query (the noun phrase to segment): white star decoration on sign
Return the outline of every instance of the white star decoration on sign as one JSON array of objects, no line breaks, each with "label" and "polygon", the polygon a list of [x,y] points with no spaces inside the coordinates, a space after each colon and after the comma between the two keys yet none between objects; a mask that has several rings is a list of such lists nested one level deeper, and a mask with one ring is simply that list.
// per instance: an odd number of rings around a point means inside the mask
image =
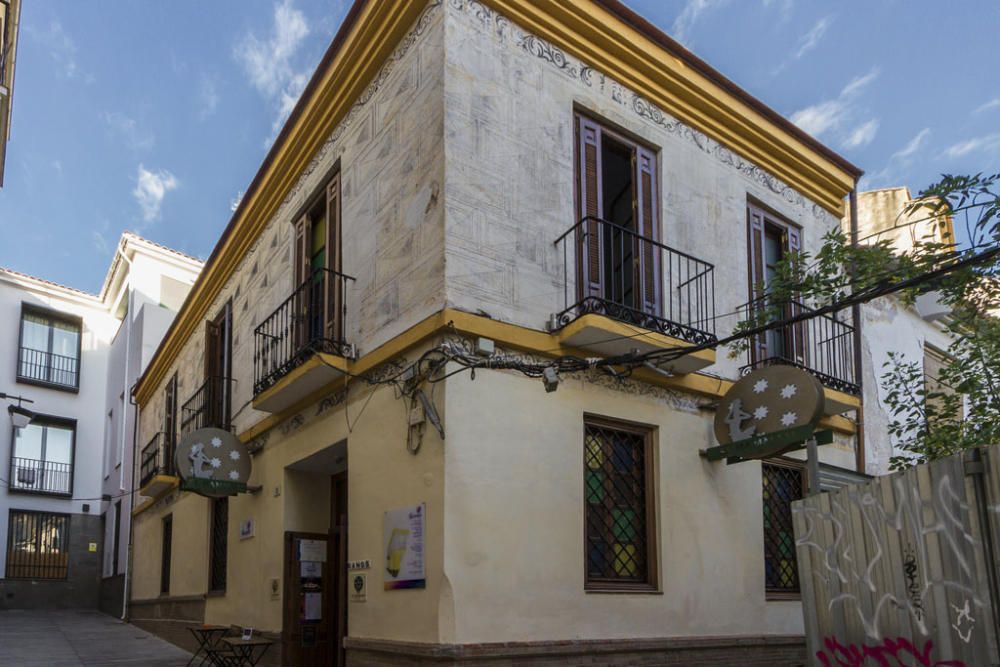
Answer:
[{"label": "white star decoration on sign", "polygon": [[793,384],[789,384],[782,387],[781,394],[782,398],[788,399],[793,397],[797,391],[797,387]]},{"label": "white star decoration on sign", "polygon": [[235,481],[239,479],[239,474],[236,470],[232,470],[231,472],[230,470],[229,477],[230,479]]},{"label": "white star decoration on sign", "polygon": [[211,445],[215,448],[219,448],[222,444],[222,440],[218,437],[213,437],[211,441]]},{"label": "white star decoration on sign", "polygon": [[769,413],[769,409],[765,406],[761,406],[756,408],[753,414],[754,414],[755,419],[759,420],[763,420]]},{"label": "white star decoration on sign", "polygon": [[753,391],[756,393],[763,393],[767,389],[769,385],[767,379],[760,379],[754,384]]},{"label": "white star decoration on sign", "polygon": [[218,469],[221,465],[221,460],[218,458],[212,458],[210,461],[210,465],[214,468]]},{"label": "white star decoration on sign", "polygon": [[229,454],[230,460],[231,458],[234,462],[240,459],[240,454],[239,452],[235,450],[231,450]]},{"label": "white star decoration on sign", "polygon": [[781,418],[781,422],[783,426],[790,426],[795,423],[797,419],[797,415],[793,412],[785,412]]}]

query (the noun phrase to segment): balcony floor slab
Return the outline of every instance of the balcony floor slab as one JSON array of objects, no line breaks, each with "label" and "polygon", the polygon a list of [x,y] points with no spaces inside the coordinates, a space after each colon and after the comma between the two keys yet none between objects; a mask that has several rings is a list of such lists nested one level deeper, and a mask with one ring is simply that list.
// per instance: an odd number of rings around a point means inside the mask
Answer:
[{"label": "balcony floor slab", "polygon": [[343,377],[347,374],[347,360],[343,357],[321,353],[317,353],[287,374],[272,386],[259,394],[253,401],[253,408],[264,412],[275,413],[284,410]]}]

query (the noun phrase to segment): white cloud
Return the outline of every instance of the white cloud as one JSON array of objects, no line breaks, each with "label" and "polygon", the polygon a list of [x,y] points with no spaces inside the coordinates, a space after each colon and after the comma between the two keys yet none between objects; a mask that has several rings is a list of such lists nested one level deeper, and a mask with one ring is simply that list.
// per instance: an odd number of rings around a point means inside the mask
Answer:
[{"label": "white cloud", "polygon": [[199,79],[198,100],[198,116],[200,120],[204,120],[214,113],[219,103],[220,99],[215,82],[212,78],[203,73]]},{"label": "white cloud", "polygon": [[148,223],[159,219],[163,200],[166,194],[179,186],[179,182],[173,174],[166,170],[149,171],[141,163],[138,168],[137,181],[133,194],[142,212],[143,220]]},{"label": "white cloud", "polygon": [[102,255],[108,255],[110,252],[110,247],[108,242],[100,232],[93,230],[92,233],[92,241],[95,251]]},{"label": "white cloud", "polygon": [[[75,78],[82,75],[76,59],[77,53],[77,46],[72,38],[63,27],[60,21],[52,20],[46,29],[40,30],[30,25],[25,26],[24,31],[28,37],[37,41],[48,50],[50,56],[66,78]],[[87,83],[92,82],[93,78],[90,74],[82,74],[83,78]]]},{"label": "white cloud", "polygon": [[973,114],[979,114],[996,108],[1000,108],[1000,97],[994,98],[976,108],[973,112]]},{"label": "white cloud", "polygon": [[885,167],[877,172],[865,176],[859,186],[860,189],[866,189],[882,183],[889,183],[896,179],[897,174],[900,170],[904,171],[913,161],[914,156],[921,150],[931,132],[930,128],[923,128],[906,143],[902,148],[891,155]]},{"label": "white cloud", "polygon": [[155,143],[155,138],[152,133],[140,129],[136,121],[125,114],[120,112],[104,112],[101,117],[111,130],[122,137],[131,150],[149,150]]},{"label": "white cloud", "polygon": [[994,152],[1000,149],[1000,133],[993,133],[991,134],[966,140],[955,144],[949,147],[944,151],[944,155],[948,158],[954,158],[961,157],[974,152]]},{"label": "white cloud", "polygon": [[799,47],[793,57],[797,60],[801,58],[816,47],[819,43],[832,22],[832,16],[828,16],[821,19],[804,35],[800,38]]},{"label": "white cloud", "polygon": [[838,128],[853,114],[853,103],[862,90],[878,77],[880,70],[876,67],[866,74],[852,79],[841,91],[837,98],[831,100],[827,100],[800,110],[792,114],[791,121],[804,131],[814,136],[818,137],[830,130]]},{"label": "white cloud", "polygon": [[263,39],[250,32],[235,46],[234,56],[242,64],[251,83],[273,105],[277,114],[271,129],[276,133],[296,103],[308,79],[308,70],[297,72],[292,62],[304,39],[309,33],[309,28],[304,14],[292,6],[292,0],[282,0],[274,7],[274,19],[271,35]]},{"label": "white cloud", "polygon": [[235,198],[231,200],[230,205],[230,211],[235,212],[239,206],[243,198],[245,193],[243,190],[239,190]]},{"label": "white cloud", "polygon": [[853,130],[843,143],[844,147],[850,149],[860,148],[869,144],[874,138],[877,132],[879,125],[878,119],[871,119]]},{"label": "white cloud", "polygon": [[684,43],[688,38],[688,32],[702,15],[707,11],[722,4],[726,0],[687,0],[687,2],[682,10],[673,23],[671,31],[671,35],[676,41]]},{"label": "white cloud", "polygon": [[908,162],[919,150],[930,133],[930,128],[923,128],[901,149],[893,154],[890,159],[893,160]]},{"label": "white cloud", "polygon": [[763,0],[763,5],[765,9],[769,9],[773,7],[777,8],[779,15],[779,20],[783,23],[790,19],[794,4],[793,0]]}]

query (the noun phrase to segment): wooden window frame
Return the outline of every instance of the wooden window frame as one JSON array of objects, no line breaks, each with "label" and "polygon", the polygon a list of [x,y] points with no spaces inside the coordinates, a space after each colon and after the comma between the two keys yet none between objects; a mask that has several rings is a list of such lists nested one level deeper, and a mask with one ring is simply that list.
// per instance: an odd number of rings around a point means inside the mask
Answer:
[{"label": "wooden window frame", "polygon": [[[799,500],[806,497],[809,487],[809,474],[806,462],[784,457],[778,458],[761,459],[762,468],[766,465],[797,470],[801,473],[802,486]],[[801,581],[799,581],[799,590],[794,591],[781,589],[767,588],[765,575],[765,601],[796,601],[801,600]],[[766,551],[762,551],[762,560],[766,569]],[[763,469],[761,470],[761,492],[763,495]],[[763,532],[763,496],[762,505],[761,526]],[[798,565],[796,552],[796,569]]]},{"label": "wooden window frame", "polygon": [[[657,474],[658,462],[656,443],[658,439],[658,426],[588,413],[584,413],[583,421],[582,459],[584,474],[581,484],[583,491],[583,567],[584,589],[586,593],[660,593],[659,543],[657,504]],[[587,468],[586,429],[589,424],[600,428],[625,432],[644,437],[644,478],[646,549],[646,582],[617,581],[602,579],[591,579],[588,570],[588,529],[586,513],[587,483],[585,473]]]},{"label": "wooden window frame", "polygon": [[[82,340],[84,329],[82,317],[22,301],[21,310],[18,322],[18,342],[16,354],[15,379],[17,383],[37,386],[72,393],[79,393],[80,381],[82,373]],[[21,351],[23,346],[24,318],[28,313],[51,320],[55,320],[76,327],[77,333],[76,365],[75,384],[71,385],[39,379],[21,374]],[[52,334],[50,325],[49,342],[49,349],[43,352],[51,355]]]}]

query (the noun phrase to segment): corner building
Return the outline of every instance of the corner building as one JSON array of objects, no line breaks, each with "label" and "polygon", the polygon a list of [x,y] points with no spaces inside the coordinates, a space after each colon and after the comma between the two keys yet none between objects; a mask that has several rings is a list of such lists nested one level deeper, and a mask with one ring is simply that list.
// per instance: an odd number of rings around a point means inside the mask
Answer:
[{"label": "corner building", "polygon": [[[861,403],[849,311],[762,335],[737,359],[712,344],[730,332],[783,253],[818,247],[825,232],[837,227],[860,171],[798,130],[616,1],[539,4],[522,0],[357,1],[136,388],[141,443],[150,443],[153,463],[140,473],[142,502],[135,509],[131,621],[180,643],[191,642],[186,628],[201,623],[252,627],[277,641],[267,658],[285,665],[475,664],[498,659],[567,665],[599,658],[605,663],[791,665],[806,658],[788,504],[808,483],[801,456],[728,465],[705,461],[716,403],[745,368],[792,363],[821,378],[832,444],[822,447],[821,486],[829,488],[863,477],[865,458],[854,434]],[[205,425],[232,429],[254,456],[249,493],[212,499],[181,490],[171,454],[183,435]],[[515,370],[414,367],[424,353],[441,348],[531,363],[566,355],[593,358],[631,352],[674,351],[672,361],[636,369],[625,379],[594,371],[562,376],[555,391]],[[397,588],[386,566],[393,545],[387,513],[420,507],[423,518],[424,587]],[[319,599],[303,587],[304,541],[324,543]]]}]

